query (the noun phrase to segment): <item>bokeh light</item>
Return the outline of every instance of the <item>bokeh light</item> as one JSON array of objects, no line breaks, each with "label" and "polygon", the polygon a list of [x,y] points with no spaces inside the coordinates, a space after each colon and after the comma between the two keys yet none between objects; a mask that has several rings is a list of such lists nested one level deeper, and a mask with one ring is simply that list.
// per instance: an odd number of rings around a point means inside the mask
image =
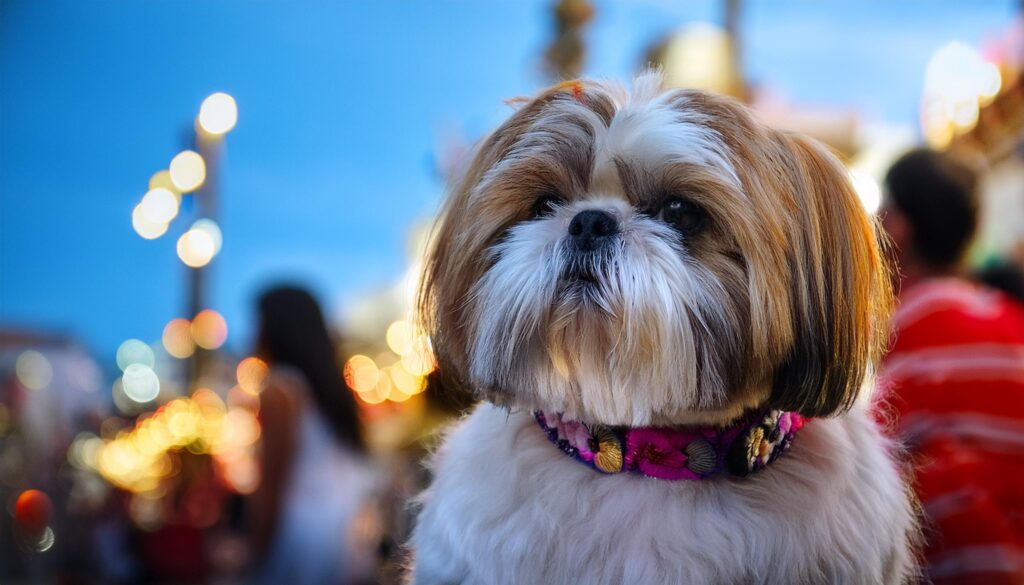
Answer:
[{"label": "bokeh light", "polygon": [[138,363],[132,363],[126,367],[121,379],[124,393],[130,399],[140,404],[150,402],[158,396],[160,388],[160,382],[155,372],[148,366]]},{"label": "bokeh light", "polygon": [[414,343],[414,350],[410,353],[402,357],[401,362],[403,368],[410,373],[419,376],[425,376],[432,372],[436,367],[436,363],[432,351],[430,351],[429,342],[425,336],[417,337]]},{"label": "bokeh light", "polygon": [[172,191],[159,187],[147,191],[139,205],[140,212],[145,220],[152,224],[167,224],[177,216],[179,209],[179,202],[177,197]]},{"label": "bokeh light", "polygon": [[204,159],[197,153],[190,150],[185,150],[174,157],[171,161],[169,167],[170,177],[175,187],[181,192],[186,193],[198,189],[206,179],[206,169]]},{"label": "bokeh light", "polygon": [[162,343],[168,354],[176,358],[182,359],[190,357],[193,354],[195,347],[191,331],[191,321],[181,318],[176,318],[167,323],[163,331],[162,338]]},{"label": "bokeh light", "polygon": [[874,213],[879,209],[881,202],[881,190],[877,181],[870,175],[862,171],[856,170],[850,170],[849,175],[854,188],[866,210],[870,213]]},{"label": "bokeh light", "polygon": [[372,390],[377,386],[380,376],[380,372],[375,362],[370,358],[366,356],[357,354],[349,358],[345,364],[344,369],[344,374],[346,382],[351,389],[358,393],[367,392]]},{"label": "bokeh light", "polygon": [[196,345],[205,349],[217,349],[225,342],[228,334],[227,325],[223,317],[217,312],[211,309],[205,309],[196,315],[191,324],[191,335]]},{"label": "bokeh light", "polygon": [[152,174],[148,184],[148,189],[153,190],[151,189],[161,188],[178,194],[178,190],[171,179],[169,171],[165,169]]},{"label": "bokeh light", "polygon": [[220,135],[229,132],[235,125],[237,121],[237,105],[233,97],[223,92],[218,92],[209,96],[202,102],[199,114],[199,123],[202,129],[209,134]]},{"label": "bokeh light", "polygon": [[21,385],[30,390],[41,390],[46,388],[53,379],[53,369],[48,359],[41,352],[34,350],[26,350],[19,355],[15,363],[15,374]]},{"label": "bokeh light", "polygon": [[150,240],[158,238],[168,231],[169,223],[154,223],[148,220],[142,212],[142,205],[140,204],[133,209],[132,216],[132,226],[138,235],[145,239]]},{"label": "bokeh light", "polygon": [[239,386],[245,391],[252,395],[257,395],[263,390],[269,370],[268,364],[258,357],[247,357],[240,362],[236,369],[236,375]]},{"label": "bokeh light", "polygon": [[42,534],[50,524],[53,513],[53,506],[48,494],[36,489],[29,489],[21,493],[16,500],[14,513],[15,519],[20,527],[37,537]]},{"label": "bokeh light", "polygon": [[408,321],[402,320],[394,321],[388,328],[385,337],[387,345],[392,351],[400,356],[404,356],[410,354],[413,350],[414,339],[416,335],[415,328]]},{"label": "bokeh light", "polygon": [[395,388],[405,394],[410,396],[420,393],[425,389],[426,383],[425,378],[409,373],[400,363],[388,369],[389,375]]},{"label": "bokeh light", "polygon": [[219,253],[221,249],[223,241],[222,233],[217,223],[210,219],[202,218],[193,223],[191,230],[202,232],[208,235],[213,244],[213,254],[215,255]]},{"label": "bokeh light", "polygon": [[131,364],[141,364],[149,368],[153,368],[155,364],[155,357],[151,348],[145,343],[137,339],[128,339],[119,346],[116,353],[116,362],[119,368],[123,371]]},{"label": "bokeh light", "polygon": [[992,100],[998,93],[1003,82],[997,65],[986,61],[975,49],[960,41],[954,41],[938,49],[930,59],[925,71],[924,89],[921,107],[921,120],[923,132],[928,143],[935,148],[945,148],[957,134],[972,130],[979,120],[980,108]]},{"label": "bokeh light", "polygon": [[177,243],[177,252],[180,259],[188,266],[194,268],[198,268],[204,266],[210,262],[216,253],[216,246],[214,241],[211,236],[207,232],[195,229],[190,229],[181,236]]}]

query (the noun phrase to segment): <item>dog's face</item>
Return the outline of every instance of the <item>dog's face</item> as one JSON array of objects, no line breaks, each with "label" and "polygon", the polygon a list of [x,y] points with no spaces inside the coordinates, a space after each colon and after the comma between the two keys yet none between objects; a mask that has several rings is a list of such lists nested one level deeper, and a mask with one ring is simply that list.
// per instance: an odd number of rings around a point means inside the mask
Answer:
[{"label": "dog's face", "polygon": [[761,126],[742,105],[725,98],[694,91],[660,91],[660,78],[650,73],[636,80],[631,94],[609,84],[574,82],[554,87],[523,106],[481,146],[447,202],[427,268],[422,297],[423,318],[447,381],[502,405],[562,412],[570,418],[607,424],[676,424],[727,419],[746,408],[766,404],[811,415],[828,415],[851,404],[883,338],[890,295],[877,248],[875,227],[859,202],[839,161],[814,143]]}]

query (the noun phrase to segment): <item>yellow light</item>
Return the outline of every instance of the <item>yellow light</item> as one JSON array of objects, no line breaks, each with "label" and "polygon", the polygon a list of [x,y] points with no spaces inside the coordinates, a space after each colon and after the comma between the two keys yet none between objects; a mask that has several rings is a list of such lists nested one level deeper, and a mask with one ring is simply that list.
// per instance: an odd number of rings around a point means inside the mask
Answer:
[{"label": "yellow light", "polygon": [[151,176],[148,185],[148,189],[162,188],[177,194],[179,192],[171,179],[169,171],[165,169],[158,172]]},{"label": "yellow light", "polygon": [[977,100],[972,98],[964,100],[950,101],[946,102],[946,116],[953,124],[957,130],[964,131],[974,127],[978,120],[979,116],[979,108]]},{"label": "yellow light", "polygon": [[664,56],[665,80],[669,86],[680,87],[708,89],[724,93],[733,92],[736,74],[730,59],[733,49],[732,43],[726,31],[712,24],[696,22],[688,25],[673,36],[666,47]]},{"label": "yellow light", "polygon": [[128,339],[119,346],[116,352],[116,362],[119,368],[123,371],[130,365],[137,362],[150,368],[154,368],[155,357],[151,348],[145,343],[137,339]]},{"label": "yellow light", "polygon": [[256,357],[247,357],[240,362],[237,367],[236,372],[239,387],[246,392],[252,395],[258,395],[263,389],[269,369],[266,363],[262,360]]},{"label": "yellow light", "polygon": [[205,180],[206,176],[205,162],[199,154],[190,150],[186,150],[175,156],[171,161],[169,168],[170,177],[175,187],[182,192],[190,192],[199,188]]},{"label": "yellow light", "polygon": [[400,364],[389,368],[388,373],[395,387],[403,393],[407,395],[413,395],[421,392],[425,383],[424,378],[410,373]]},{"label": "yellow light", "polygon": [[181,236],[177,243],[177,252],[179,257],[186,265],[194,268],[198,268],[204,266],[210,262],[216,253],[216,246],[214,241],[207,232],[194,229],[190,229]]},{"label": "yellow light", "polygon": [[193,223],[191,229],[207,234],[213,243],[214,249],[214,255],[218,254],[221,249],[223,240],[222,233],[218,225],[212,219],[200,219]]},{"label": "yellow light", "polygon": [[124,393],[130,399],[138,403],[148,403],[158,396],[160,388],[159,380],[155,373],[150,367],[138,363],[134,363],[127,366],[122,377],[122,385]]},{"label": "yellow light", "polygon": [[388,328],[385,336],[387,344],[392,351],[401,356],[409,355],[413,350],[413,344],[415,336],[415,332],[414,327],[407,321],[403,320],[399,320],[392,323]]},{"label": "yellow light", "polygon": [[372,390],[377,386],[380,376],[380,372],[375,362],[369,357],[362,355],[353,355],[346,363],[344,367],[344,376],[346,381],[350,388],[358,393],[367,392]]},{"label": "yellow light", "polygon": [[199,124],[205,132],[215,135],[220,135],[229,132],[235,125],[237,121],[237,105],[233,97],[223,92],[218,92],[207,97],[201,104],[199,116]]},{"label": "yellow light", "polygon": [[170,355],[176,358],[182,359],[190,357],[194,351],[194,344],[191,333],[191,323],[186,319],[178,318],[170,321],[165,327],[163,331],[162,340],[163,346]]},{"label": "yellow light", "polygon": [[225,342],[228,334],[227,325],[223,317],[217,312],[210,309],[206,309],[197,314],[193,320],[191,326],[191,335],[197,345],[206,349],[217,349]]},{"label": "yellow light", "polygon": [[386,375],[380,375],[376,385],[365,391],[357,392],[357,397],[364,402],[370,404],[378,404],[384,402],[388,397],[391,392],[391,385],[390,378]]},{"label": "yellow light", "polygon": [[49,385],[53,377],[53,369],[48,359],[40,352],[33,350],[27,350],[20,354],[15,363],[15,373],[20,383],[29,390],[42,390]]},{"label": "yellow light", "polygon": [[132,225],[137,234],[145,239],[150,240],[155,239],[161,236],[168,230],[168,223],[154,223],[148,220],[142,213],[142,207],[140,203],[133,209],[132,216]]},{"label": "yellow light", "polygon": [[408,372],[414,375],[421,376],[425,376],[432,372],[436,366],[435,360],[431,350],[429,340],[424,334],[417,337],[413,344],[414,350],[409,355],[403,356],[401,363],[403,368]]},{"label": "yellow light", "polygon": [[144,196],[139,206],[142,216],[149,222],[153,224],[165,224],[170,222],[178,213],[179,205],[177,196],[169,190],[160,187],[149,190]]}]

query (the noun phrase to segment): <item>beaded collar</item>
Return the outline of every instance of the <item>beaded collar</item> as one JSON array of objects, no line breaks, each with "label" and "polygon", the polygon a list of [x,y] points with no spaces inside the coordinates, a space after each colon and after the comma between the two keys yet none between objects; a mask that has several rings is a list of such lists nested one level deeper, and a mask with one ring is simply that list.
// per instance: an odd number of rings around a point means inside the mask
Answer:
[{"label": "beaded collar", "polygon": [[721,474],[736,477],[744,477],[763,468],[776,459],[788,448],[795,434],[806,422],[798,413],[775,410],[749,411],[727,426],[645,427],[614,427],[563,420],[560,414],[549,414],[539,411],[534,412],[535,419],[550,441],[566,454],[604,474],[633,473],[664,480],[698,480]]}]

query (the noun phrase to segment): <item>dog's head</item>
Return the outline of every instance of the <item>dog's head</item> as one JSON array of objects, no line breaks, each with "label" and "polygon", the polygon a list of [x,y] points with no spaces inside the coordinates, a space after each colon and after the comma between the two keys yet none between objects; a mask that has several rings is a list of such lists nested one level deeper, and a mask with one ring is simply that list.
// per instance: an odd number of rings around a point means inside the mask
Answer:
[{"label": "dog's head", "polygon": [[562,412],[571,418],[607,424],[672,424],[727,419],[747,408],[765,404],[814,416],[837,412],[851,405],[884,340],[890,295],[872,221],[863,209],[840,162],[816,142],[762,126],[741,103],[698,91],[662,90],[658,74],[638,77],[631,92],[610,84],[584,81],[559,84],[528,102],[483,143],[446,202],[424,278],[420,311],[448,383],[500,404]]}]

